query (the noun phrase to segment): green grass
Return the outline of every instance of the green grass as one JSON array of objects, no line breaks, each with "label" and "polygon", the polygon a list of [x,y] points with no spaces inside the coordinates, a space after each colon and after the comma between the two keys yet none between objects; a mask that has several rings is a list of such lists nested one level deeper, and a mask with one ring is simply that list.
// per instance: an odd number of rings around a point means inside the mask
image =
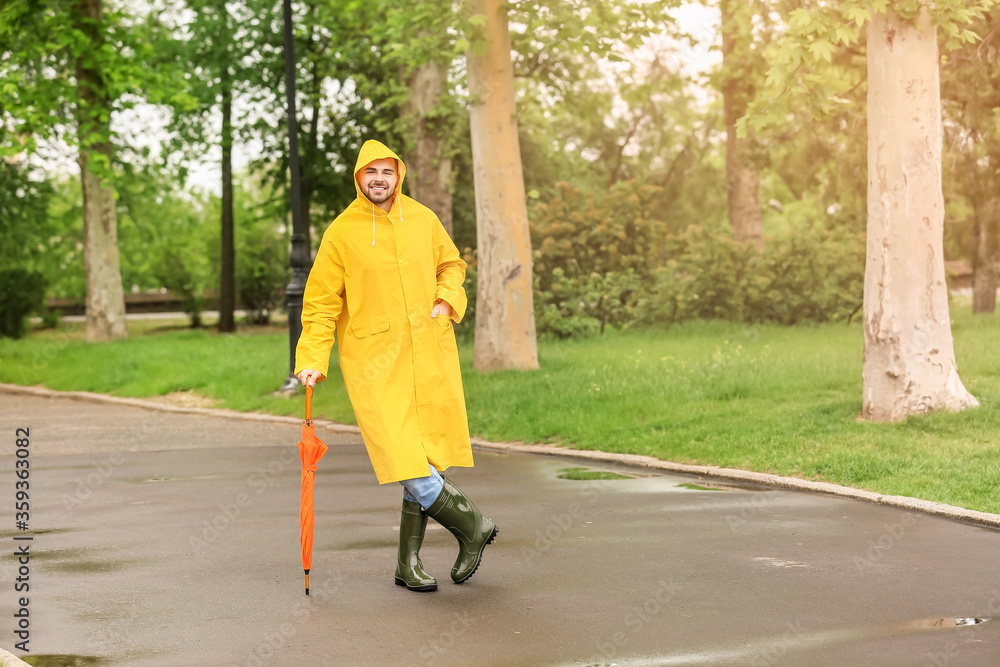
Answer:
[{"label": "green grass", "polygon": [[[581,341],[539,342],[540,371],[481,374],[472,370],[472,344],[460,345],[471,431],[488,439],[559,443],[578,448],[644,454],[674,461],[710,464],[830,481],[884,493],[913,496],[991,512],[1000,511],[1000,317],[955,314],[954,330],[959,367],[964,383],[983,404],[979,409],[911,418],[895,425],[861,422],[861,328],[844,325],[788,328],[712,322],[678,326],[666,332],[608,332],[602,337]],[[223,336],[210,332],[164,328],[162,323],[122,342],[87,345],[72,324],[59,331],[38,332],[21,341],[0,340],[0,381],[132,396],[154,396],[187,389],[216,399],[218,407],[300,415],[303,402],[271,396],[285,375],[288,339],[280,328]],[[331,377],[316,394],[315,415],[346,423],[355,422],[333,355]]]}]

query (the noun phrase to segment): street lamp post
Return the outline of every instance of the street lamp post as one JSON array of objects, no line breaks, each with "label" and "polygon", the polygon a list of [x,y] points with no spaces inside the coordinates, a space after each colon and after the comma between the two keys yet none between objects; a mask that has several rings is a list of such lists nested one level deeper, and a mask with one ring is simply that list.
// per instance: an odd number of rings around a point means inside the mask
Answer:
[{"label": "street lamp post", "polygon": [[289,327],[289,374],[279,391],[296,391],[299,384],[294,375],[295,349],[301,332],[301,317],[304,291],[311,264],[310,250],[307,246],[302,220],[295,92],[295,64],[291,0],[283,0],[284,47],[289,149],[290,190],[292,219],[292,227],[290,263],[292,274],[291,279],[285,290]]}]

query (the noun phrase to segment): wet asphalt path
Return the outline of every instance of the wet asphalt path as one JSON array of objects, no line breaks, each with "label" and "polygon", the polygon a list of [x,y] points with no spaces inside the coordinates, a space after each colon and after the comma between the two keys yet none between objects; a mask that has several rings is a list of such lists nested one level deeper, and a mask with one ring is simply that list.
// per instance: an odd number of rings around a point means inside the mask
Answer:
[{"label": "wet asphalt path", "polygon": [[[101,657],[100,665],[634,665],[983,666],[1000,664],[1000,531],[862,502],[786,491],[725,485],[683,476],[622,469],[632,479],[589,481],[558,479],[559,470],[593,464],[554,457],[477,453],[475,470],[453,470],[453,477],[502,528],[478,572],[466,585],[452,585],[448,576],[455,540],[432,521],[421,556],[440,584],[439,592],[419,594],[392,585],[401,487],[377,485],[359,436],[317,431],[331,448],[318,471],[313,595],[306,599],[299,559],[297,427],[0,392],[0,423],[6,439],[0,469],[0,500],[8,509],[0,533],[3,553],[14,552],[14,429],[31,427],[30,652]],[[0,647],[14,651],[15,558],[0,560],[0,638]],[[956,626],[956,619],[996,618],[981,624]]]}]

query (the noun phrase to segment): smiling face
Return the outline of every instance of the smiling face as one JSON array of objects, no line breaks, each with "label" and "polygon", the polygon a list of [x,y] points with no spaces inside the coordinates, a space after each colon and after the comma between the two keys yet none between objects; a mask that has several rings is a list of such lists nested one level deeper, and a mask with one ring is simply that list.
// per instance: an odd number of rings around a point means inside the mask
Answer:
[{"label": "smiling face", "polygon": [[360,170],[358,174],[358,182],[361,189],[368,199],[387,212],[391,207],[392,199],[398,180],[398,175],[396,161],[390,157],[373,161]]}]

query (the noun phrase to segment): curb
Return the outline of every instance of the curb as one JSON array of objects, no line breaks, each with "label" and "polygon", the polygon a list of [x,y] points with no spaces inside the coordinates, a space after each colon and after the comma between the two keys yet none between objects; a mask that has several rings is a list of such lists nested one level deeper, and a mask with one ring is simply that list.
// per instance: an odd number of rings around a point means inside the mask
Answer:
[{"label": "curb", "polygon": [[[158,402],[154,399],[126,398],[97,393],[81,391],[59,391],[37,386],[25,386],[0,383],[0,393],[23,394],[45,397],[63,398],[128,406],[166,412],[193,414],[248,421],[283,423],[301,425],[303,420],[297,417],[264,414],[212,408],[203,408],[179,406]],[[360,434],[358,426],[345,425],[325,420],[314,419],[315,424],[336,432]]]},{"label": "curb", "polygon": [[30,665],[15,655],[1,648],[0,649],[0,667],[31,667]]},{"label": "curb", "polygon": [[[779,488],[848,498],[915,511],[988,527],[1000,528],[1000,515],[972,510],[937,502],[903,496],[887,495],[826,482],[813,481],[764,473],[705,465],[675,463],[648,456],[572,449],[549,445],[535,445],[520,443],[500,443],[473,437],[471,442],[478,450],[502,453],[521,453],[551,456],[563,456],[604,463],[689,475],[718,478]],[[26,394],[36,396],[65,398],[130,406],[166,412],[184,413],[243,420],[273,422],[300,425],[302,420],[296,417],[241,412],[228,410],[174,406],[146,399],[124,398],[89,392],[73,391],[65,392],[39,387],[29,387],[0,383],[0,393]],[[314,420],[316,425],[341,433],[360,434],[360,428],[324,420]]]}]

